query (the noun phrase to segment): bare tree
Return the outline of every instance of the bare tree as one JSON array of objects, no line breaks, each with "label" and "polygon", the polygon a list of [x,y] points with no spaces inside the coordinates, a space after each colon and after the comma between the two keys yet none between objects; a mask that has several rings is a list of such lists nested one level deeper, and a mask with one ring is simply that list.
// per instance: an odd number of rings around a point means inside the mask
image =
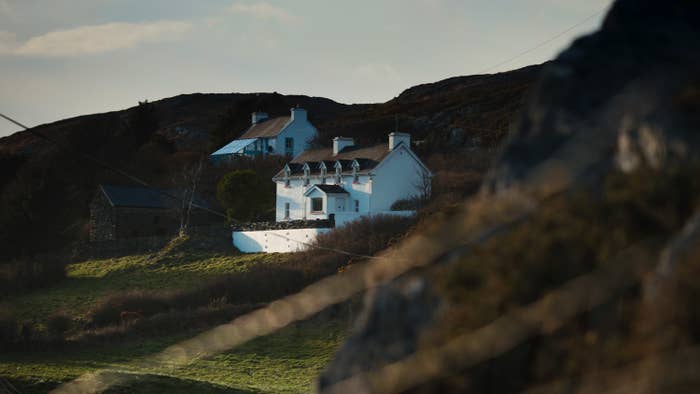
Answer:
[{"label": "bare tree", "polygon": [[180,175],[181,177],[180,182],[176,182],[176,184],[180,183],[183,187],[179,192],[181,197],[178,209],[178,215],[180,223],[179,234],[181,237],[188,233],[190,224],[191,212],[193,207],[198,184],[201,176],[203,165],[203,157],[200,157],[197,163],[190,165],[186,165]]},{"label": "bare tree", "polygon": [[423,168],[418,170],[419,178],[413,185],[418,192],[415,197],[417,201],[416,202],[417,208],[423,207],[429,200],[431,196],[432,190],[432,176],[429,171]]}]

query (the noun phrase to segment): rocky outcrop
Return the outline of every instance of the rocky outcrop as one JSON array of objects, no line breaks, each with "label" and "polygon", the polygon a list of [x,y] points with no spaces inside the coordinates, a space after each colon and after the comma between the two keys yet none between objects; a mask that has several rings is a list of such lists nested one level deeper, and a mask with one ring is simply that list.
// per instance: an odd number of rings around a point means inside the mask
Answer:
[{"label": "rocky outcrop", "polygon": [[[627,239],[645,240],[650,235],[664,240],[678,230],[678,219],[662,226],[658,210],[665,207],[686,221],[689,205],[682,200],[696,201],[697,193],[674,200],[674,195],[685,192],[679,185],[691,182],[660,182],[629,173],[646,168],[658,178],[664,178],[666,169],[680,166],[692,173],[700,159],[700,74],[700,2],[693,0],[617,0],[608,14],[600,31],[577,40],[553,62],[546,66],[526,107],[483,186],[483,196],[491,203],[493,195],[522,186],[526,190],[546,185],[551,179],[542,175],[544,166],[555,166],[566,174],[562,188],[584,184],[592,187],[592,200],[601,194],[603,180],[613,172],[622,180],[640,181],[644,187],[630,187],[625,205],[614,201],[608,204],[609,210],[592,211],[586,220],[562,221],[561,203],[541,215],[547,225],[540,228],[531,224],[489,255],[494,267],[493,282],[503,284],[505,294],[520,287],[538,294],[544,287],[562,285],[554,273],[563,266],[575,264],[577,257],[571,250],[584,244],[583,233],[594,229],[602,222],[618,224],[603,216],[630,208],[630,228],[613,226],[603,227],[601,239],[618,236],[607,230],[620,228]],[[556,334],[548,332],[502,354],[447,379],[443,376],[416,390],[423,393],[466,391],[469,387],[474,392],[518,392],[538,383],[538,379],[556,380],[569,373],[559,363],[577,358],[586,361],[576,365],[574,376],[578,376],[585,366],[599,368],[598,360],[619,360],[620,348],[605,349],[598,336],[609,335],[633,348],[635,344],[630,333],[605,323],[618,318],[626,324],[647,324],[642,312],[640,322],[630,323],[637,315],[621,313],[620,304],[611,303],[593,312],[605,318],[592,318],[579,328],[576,322]],[[488,310],[498,316],[499,303],[491,303],[493,286],[469,298],[475,305],[450,306],[437,313],[416,311],[431,311],[433,305],[449,303],[425,296],[409,297],[399,290],[407,283],[402,278],[371,295],[356,332],[347,341],[320,379],[322,389],[360,372],[377,370],[387,363],[413,353],[421,337],[421,351],[431,347],[421,332],[460,329],[449,310]],[[452,277],[453,285],[461,290],[473,290],[476,274]],[[582,255],[587,263],[598,255],[601,242],[595,241]],[[645,192],[647,183],[658,187],[649,200],[634,201],[634,197]],[[596,204],[583,200],[571,210],[577,215]],[[520,259],[532,250],[541,250],[528,265],[521,265]],[[516,386],[504,390],[498,381],[512,381],[516,375],[522,378]],[[631,299],[640,295],[632,291],[625,296]],[[680,305],[697,305],[687,298]],[[685,233],[697,233],[694,227],[688,227]],[[587,343],[581,351],[574,343]],[[654,223],[641,229],[639,223]],[[549,237],[557,232],[556,243]],[[518,238],[527,235],[527,243]],[[422,286],[430,288],[426,278]],[[676,243],[687,243],[684,237]]]},{"label": "rocky outcrop", "polygon": [[379,288],[367,295],[364,309],[357,321],[353,332],[323,373],[319,378],[319,389],[322,390],[349,377],[399,360],[415,352],[418,346],[418,339],[423,328],[431,323],[440,301],[424,278],[413,276]]},{"label": "rocky outcrop", "polygon": [[700,10],[700,3],[688,0],[677,0],[661,3],[651,0],[619,0],[612,7],[600,31],[577,40],[554,61],[544,69],[528,104],[503,151],[501,158],[491,172],[484,187],[489,192],[501,190],[522,182],[545,161],[552,159],[560,161],[564,166],[574,160],[578,161],[572,175],[575,179],[590,172],[607,172],[615,165],[627,172],[643,165],[658,167],[677,159],[684,160],[698,155],[699,136],[692,127],[699,122],[697,107],[700,102],[700,81],[697,72],[700,66],[700,23],[696,20]]}]

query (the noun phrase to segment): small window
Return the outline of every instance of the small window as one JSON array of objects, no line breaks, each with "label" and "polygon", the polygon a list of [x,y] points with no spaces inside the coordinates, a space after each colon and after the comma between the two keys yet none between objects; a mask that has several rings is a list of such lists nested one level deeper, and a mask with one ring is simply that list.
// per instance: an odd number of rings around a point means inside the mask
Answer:
[{"label": "small window", "polygon": [[304,175],[303,185],[306,186],[308,186],[310,182],[309,180],[310,176],[310,168],[308,164],[306,162],[303,167]]},{"label": "small window", "polygon": [[352,166],[352,171],[353,183],[359,183],[359,177],[358,172],[359,168],[359,164],[357,161],[353,161]]},{"label": "small window", "polygon": [[290,179],[289,177],[285,177],[284,183],[286,188],[289,188],[290,186]]},{"label": "small window", "polygon": [[323,198],[317,197],[311,199],[311,211],[314,212],[322,212],[323,210]]},{"label": "small window", "polygon": [[284,217],[285,219],[289,219],[290,217],[290,203],[286,202],[284,206]]},{"label": "small window", "polygon": [[354,206],[355,212],[359,212],[359,200],[354,200]]},{"label": "small window", "polygon": [[294,139],[290,137],[286,137],[285,140],[285,154],[289,156],[293,156],[294,150]]}]

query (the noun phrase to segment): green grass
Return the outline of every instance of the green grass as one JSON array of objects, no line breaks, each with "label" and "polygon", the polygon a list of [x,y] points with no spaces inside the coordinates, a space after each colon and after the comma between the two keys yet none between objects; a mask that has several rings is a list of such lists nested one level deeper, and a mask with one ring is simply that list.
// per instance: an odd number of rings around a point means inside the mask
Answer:
[{"label": "green grass", "polygon": [[33,320],[41,325],[50,314],[57,311],[66,311],[77,320],[84,319],[86,312],[101,298],[111,293],[133,290],[175,290],[190,289],[218,276],[244,270],[251,264],[265,261],[270,262],[280,261],[284,256],[272,254],[246,254],[232,255],[195,251],[136,255],[108,259],[83,261],[67,265],[67,278],[54,286],[7,299],[7,303],[12,306],[17,317],[22,320]]},{"label": "green grass", "polygon": [[[147,375],[117,387],[114,391],[162,392],[174,387],[185,393],[189,387],[194,392],[211,392],[234,391],[260,393],[306,393],[312,391],[314,379],[330,359],[345,334],[345,325],[335,322],[308,322],[284,329],[272,335],[255,340],[232,351],[207,359],[199,360],[179,370],[169,371],[161,367],[138,371]],[[132,372],[129,363],[157,352],[187,337],[183,334],[169,337],[145,339],[110,345],[84,347],[58,352],[25,352],[0,355],[0,376],[6,377],[23,392],[43,392],[63,382],[76,378],[84,373],[106,368]]]},{"label": "green grass", "polygon": [[[267,337],[260,338],[229,352],[194,362],[182,369],[170,370],[158,365],[144,370],[135,370],[131,365],[160,351],[168,346],[196,335],[197,331],[179,332],[167,332],[158,337],[136,337],[111,343],[69,344],[63,349],[44,351],[35,350],[0,354],[0,376],[7,378],[23,392],[46,392],[61,383],[76,378],[85,373],[104,369],[115,370],[132,378],[112,389],[108,392],[181,392],[304,393],[312,391],[314,379],[329,360],[345,334],[345,323],[330,321],[313,321],[287,328]],[[84,320],[88,311],[104,296],[124,291],[141,290],[175,291],[194,288],[221,275],[244,271],[253,264],[283,262],[286,256],[277,254],[237,254],[225,251],[207,251],[187,249],[182,243],[175,242],[157,253],[76,262],[67,266],[67,278],[51,287],[12,297],[7,300],[20,320],[33,320],[42,329],[48,315],[58,311],[68,312],[76,321]]]}]

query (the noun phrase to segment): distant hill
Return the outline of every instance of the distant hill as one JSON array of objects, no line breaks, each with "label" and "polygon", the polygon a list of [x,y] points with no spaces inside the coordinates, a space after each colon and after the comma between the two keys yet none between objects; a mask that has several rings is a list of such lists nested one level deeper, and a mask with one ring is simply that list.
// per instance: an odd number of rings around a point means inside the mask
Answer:
[{"label": "distant hill", "polygon": [[60,147],[24,131],[0,139],[0,248],[6,256],[32,253],[65,245],[85,233],[88,205],[99,183],[130,184],[127,179],[80,159],[78,152],[86,153],[111,165],[127,170],[156,185],[166,186],[176,177],[178,168],[241,134],[249,124],[251,111],[262,110],[273,116],[287,114],[291,107],[298,105],[308,110],[310,119],[320,129],[319,143],[328,143],[333,136],[355,137],[359,143],[384,141],[388,133],[397,127],[422,142],[419,151],[422,155],[471,147],[495,147],[505,136],[511,121],[522,106],[524,97],[534,82],[542,66],[538,65],[499,74],[456,77],[407,89],[397,97],[384,103],[347,105],[325,98],[273,93],[187,94],[164,99],[119,111],[76,117],[38,126],[32,129],[59,142]]}]

